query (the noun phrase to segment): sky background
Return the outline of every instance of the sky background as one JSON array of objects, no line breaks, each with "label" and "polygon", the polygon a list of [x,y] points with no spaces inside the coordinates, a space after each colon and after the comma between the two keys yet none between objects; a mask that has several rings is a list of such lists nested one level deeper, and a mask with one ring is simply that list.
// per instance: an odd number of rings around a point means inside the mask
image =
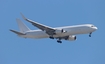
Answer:
[{"label": "sky background", "polygon": [[[105,0],[0,0],[0,31],[0,64],[105,64],[105,21]],[[63,41],[63,43],[61,44],[57,43],[56,40],[46,39],[26,39],[18,37],[17,35],[9,31],[9,29],[12,29],[19,30],[16,22],[16,18],[18,18],[22,20],[30,29],[38,29],[29,23],[23,20],[20,14],[20,12],[22,13],[28,18],[43,24],[53,27],[67,26],[71,25],[84,24],[93,24],[98,27],[98,30],[93,33],[91,39],[88,35],[88,34],[81,35],[77,35],[77,40],[75,41]]]}]

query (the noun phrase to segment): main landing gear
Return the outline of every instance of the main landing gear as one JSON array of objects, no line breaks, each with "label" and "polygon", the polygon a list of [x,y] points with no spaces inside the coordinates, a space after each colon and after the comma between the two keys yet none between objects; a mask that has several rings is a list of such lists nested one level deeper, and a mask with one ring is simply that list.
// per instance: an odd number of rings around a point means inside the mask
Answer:
[{"label": "main landing gear", "polygon": [[[57,40],[58,43],[62,43],[61,38],[55,38],[59,40]],[[54,39],[54,37],[53,36],[49,36],[50,39]]]},{"label": "main landing gear", "polygon": [[52,35],[48,37],[51,39],[54,39],[53,35]]},{"label": "main landing gear", "polygon": [[53,39],[55,38],[50,36],[50,37],[48,38]]},{"label": "main landing gear", "polygon": [[60,43],[62,43],[61,38],[58,38],[57,42]]},{"label": "main landing gear", "polygon": [[90,38],[92,33],[92,31],[89,35]]},{"label": "main landing gear", "polygon": [[62,41],[61,40],[57,40],[58,43],[62,43]]}]

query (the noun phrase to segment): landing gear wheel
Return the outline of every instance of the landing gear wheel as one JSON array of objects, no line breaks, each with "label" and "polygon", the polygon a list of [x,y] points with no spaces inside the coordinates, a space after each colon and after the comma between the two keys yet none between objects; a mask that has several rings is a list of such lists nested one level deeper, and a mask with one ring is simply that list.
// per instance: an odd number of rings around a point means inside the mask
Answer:
[{"label": "landing gear wheel", "polygon": [[91,37],[91,35],[88,36]]},{"label": "landing gear wheel", "polygon": [[58,40],[57,41],[58,43],[62,43],[62,41]]},{"label": "landing gear wheel", "polygon": [[48,37],[51,39],[54,39],[54,37],[52,36]]},{"label": "landing gear wheel", "polygon": [[90,32],[89,37],[91,37],[92,32],[91,34]]}]

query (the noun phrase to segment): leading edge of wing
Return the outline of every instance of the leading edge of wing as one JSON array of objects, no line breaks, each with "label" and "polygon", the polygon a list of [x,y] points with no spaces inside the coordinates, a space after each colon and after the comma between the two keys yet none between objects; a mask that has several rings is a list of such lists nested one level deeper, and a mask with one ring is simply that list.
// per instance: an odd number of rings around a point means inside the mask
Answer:
[{"label": "leading edge of wing", "polygon": [[48,31],[46,30],[54,30],[54,28],[41,24],[37,22],[31,20],[27,18],[21,13],[20,13],[23,19],[31,23],[33,23],[31,24],[38,28],[44,31],[44,30]]}]

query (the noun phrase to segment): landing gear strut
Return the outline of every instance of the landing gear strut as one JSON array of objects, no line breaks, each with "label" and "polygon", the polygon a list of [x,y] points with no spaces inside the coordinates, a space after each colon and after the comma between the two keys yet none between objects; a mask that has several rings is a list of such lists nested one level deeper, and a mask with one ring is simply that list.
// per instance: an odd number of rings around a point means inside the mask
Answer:
[{"label": "landing gear strut", "polygon": [[90,38],[92,33],[92,31],[89,35]]}]

